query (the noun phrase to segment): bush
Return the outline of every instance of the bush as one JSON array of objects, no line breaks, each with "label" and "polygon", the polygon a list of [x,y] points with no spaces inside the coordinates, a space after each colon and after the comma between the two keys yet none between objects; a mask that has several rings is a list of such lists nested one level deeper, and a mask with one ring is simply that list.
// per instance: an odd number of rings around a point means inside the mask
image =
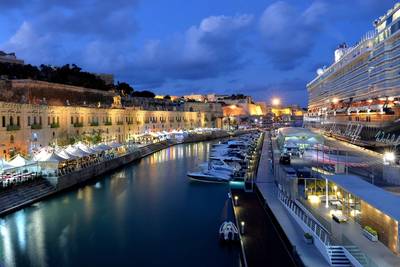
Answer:
[{"label": "bush", "polygon": [[20,130],[20,126],[18,125],[7,125],[7,131],[13,131]]},{"label": "bush", "polygon": [[313,237],[310,233],[306,232],[305,234],[304,232],[304,237],[307,239],[312,239]]},{"label": "bush", "polygon": [[52,128],[59,128],[60,127],[59,123],[51,123],[50,126]]},{"label": "bush", "polygon": [[31,129],[42,129],[42,125],[40,124],[32,124],[31,127]]}]

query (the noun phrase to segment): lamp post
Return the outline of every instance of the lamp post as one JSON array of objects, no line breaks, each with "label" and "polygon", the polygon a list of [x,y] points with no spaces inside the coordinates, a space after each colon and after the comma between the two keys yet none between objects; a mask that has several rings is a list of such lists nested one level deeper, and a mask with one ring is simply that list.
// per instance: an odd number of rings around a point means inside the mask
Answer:
[{"label": "lamp post", "polygon": [[243,221],[241,221],[241,229],[240,227],[241,231],[240,229],[242,236],[245,232],[245,222]]},{"label": "lamp post", "polygon": [[272,101],[272,105],[274,106],[278,106],[282,103],[281,102],[280,98],[273,98]]},{"label": "lamp post", "polygon": [[236,195],[235,197],[234,195],[234,200],[235,206],[238,206],[238,201],[239,197]]}]

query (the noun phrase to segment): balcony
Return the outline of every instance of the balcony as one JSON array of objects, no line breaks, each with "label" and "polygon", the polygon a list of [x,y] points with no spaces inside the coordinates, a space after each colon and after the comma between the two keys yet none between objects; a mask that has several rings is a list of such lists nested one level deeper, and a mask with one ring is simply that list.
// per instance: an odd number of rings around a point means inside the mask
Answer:
[{"label": "balcony", "polygon": [[38,130],[38,129],[42,129],[42,125],[40,124],[35,123],[31,125],[31,129]]},{"label": "balcony", "polygon": [[50,128],[59,128],[60,126],[60,124],[58,123],[51,123],[50,126]]},{"label": "balcony", "polygon": [[99,123],[96,121],[92,121],[90,124],[90,126],[99,126]]},{"label": "balcony", "polygon": [[121,121],[118,121],[117,124],[118,125],[122,125],[125,124]]},{"label": "balcony", "polygon": [[16,131],[21,129],[22,128],[18,125],[7,125],[6,129],[8,130],[6,131]]},{"label": "balcony", "polygon": [[83,127],[83,123],[81,122],[77,122],[72,125],[76,128],[78,128]]},{"label": "balcony", "polygon": [[109,126],[113,125],[112,124],[112,122],[110,121],[106,121],[104,124],[104,125]]}]

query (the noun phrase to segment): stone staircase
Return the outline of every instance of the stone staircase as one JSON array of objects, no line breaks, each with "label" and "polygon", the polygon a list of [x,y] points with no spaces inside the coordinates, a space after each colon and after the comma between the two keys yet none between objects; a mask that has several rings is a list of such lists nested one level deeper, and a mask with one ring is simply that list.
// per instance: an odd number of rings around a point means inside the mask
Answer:
[{"label": "stone staircase", "polygon": [[352,246],[348,245],[350,246],[344,246],[345,249],[355,258],[356,258],[359,263],[363,266],[370,266],[369,260],[368,259],[364,253],[356,246]]},{"label": "stone staircase", "polygon": [[327,246],[328,254],[331,262],[330,266],[334,266],[334,267],[338,266],[345,267],[349,267],[353,266],[348,259],[345,254],[342,246]]}]

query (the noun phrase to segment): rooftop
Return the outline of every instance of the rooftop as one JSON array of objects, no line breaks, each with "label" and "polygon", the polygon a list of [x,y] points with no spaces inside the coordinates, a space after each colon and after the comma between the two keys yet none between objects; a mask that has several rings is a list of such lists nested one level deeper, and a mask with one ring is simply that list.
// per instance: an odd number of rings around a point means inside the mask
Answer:
[{"label": "rooftop", "polygon": [[400,222],[400,197],[393,194],[383,189],[373,185],[365,181],[359,177],[354,175],[345,175],[341,174],[339,175],[324,175],[324,179],[325,178],[333,182],[345,190],[354,195],[358,197],[372,206],[396,220]]}]

